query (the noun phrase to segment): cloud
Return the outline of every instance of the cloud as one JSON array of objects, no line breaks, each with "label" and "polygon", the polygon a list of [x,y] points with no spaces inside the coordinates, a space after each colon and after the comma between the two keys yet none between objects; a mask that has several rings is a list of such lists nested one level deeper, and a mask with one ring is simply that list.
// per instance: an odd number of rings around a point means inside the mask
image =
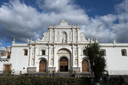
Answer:
[{"label": "cloud", "polygon": [[96,16],[95,18],[91,18],[90,21],[90,23],[86,25],[83,25],[82,30],[83,31],[84,31],[86,36],[88,37],[92,37],[93,38],[97,37],[100,42],[112,42],[112,39],[115,38],[116,40],[116,42],[128,42],[128,16],[127,17],[128,13],[128,1],[126,0],[123,1],[123,2],[115,6],[115,9],[117,13],[115,14],[110,14],[102,16]]},{"label": "cloud", "polygon": [[87,38],[91,38],[92,37],[93,39],[97,37],[97,39],[101,42],[112,42],[113,38],[116,38],[116,41],[119,42],[128,42],[127,34],[128,30],[127,31],[128,23],[128,1],[126,0],[125,0],[121,3],[115,6],[115,11],[118,13],[114,14],[109,14],[102,16],[99,15],[94,17],[94,18],[88,16],[88,15],[85,10],[80,7],[79,5],[75,4],[75,0],[74,1],[70,0],[36,0],[36,2],[40,9],[42,9],[42,11],[38,11],[37,8],[35,8],[31,6],[29,6],[24,3],[22,3],[18,0],[9,1],[9,3],[6,3],[0,6],[0,39],[7,42],[12,40],[14,38],[19,42],[28,42],[30,38],[42,37],[43,33],[47,31],[47,28],[50,23],[53,25],[54,23],[59,24],[60,20],[63,19],[63,15],[64,17],[64,19],[68,20],[69,24],[73,24],[72,23],[76,24],[78,23],[81,28],[81,32],[82,30],[85,34],[86,39]]},{"label": "cloud", "polygon": [[0,47],[0,50],[5,50],[5,47]]},{"label": "cloud", "polygon": [[0,47],[2,44],[3,43],[0,43]]},{"label": "cloud", "polygon": [[[62,10],[64,6],[66,7],[64,11],[65,11],[65,16],[64,16],[68,21],[77,24],[75,23],[79,23],[83,24],[88,22],[88,17],[83,9],[79,8],[79,6],[72,4],[70,0],[62,0],[63,2],[63,3],[58,0],[54,1],[55,2],[48,0],[44,0],[44,4],[42,6],[43,11],[41,12],[37,11],[37,9],[33,7],[29,6],[28,7],[25,3],[21,3],[19,0],[16,0],[12,1],[8,2],[10,3],[3,4],[0,8],[0,36],[1,36],[0,38],[6,40],[4,39],[6,36],[7,40],[13,40],[11,39],[16,38],[16,41],[21,42],[25,42],[32,37],[35,38],[35,36],[42,37],[42,35],[46,30],[47,32],[47,28],[50,23],[54,24],[55,23],[59,24],[59,22],[62,18],[63,12],[60,10]],[[55,5],[62,5],[63,6],[58,7]],[[47,4],[52,4],[48,6],[47,5]],[[81,23],[81,21],[82,19],[83,23]],[[58,10],[59,12],[59,13],[57,12]],[[63,7],[61,8],[59,7]],[[54,11],[51,11],[52,10]],[[47,12],[44,12],[45,11]],[[50,11],[52,12],[49,12]]]}]

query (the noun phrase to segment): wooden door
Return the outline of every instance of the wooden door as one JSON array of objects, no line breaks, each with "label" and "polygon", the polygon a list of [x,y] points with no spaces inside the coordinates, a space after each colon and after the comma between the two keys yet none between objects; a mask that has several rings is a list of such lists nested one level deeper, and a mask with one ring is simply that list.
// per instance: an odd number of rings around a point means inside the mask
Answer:
[{"label": "wooden door", "polygon": [[88,72],[89,68],[88,70],[88,62],[85,60],[83,60],[82,63],[82,72]]},{"label": "wooden door", "polygon": [[46,70],[46,61],[45,60],[41,60],[39,64],[39,72],[45,72]]},{"label": "wooden door", "polygon": [[10,65],[5,65],[5,73],[7,73],[10,69]]},{"label": "wooden door", "polygon": [[68,59],[66,57],[62,57],[60,60],[60,71],[63,72],[67,72],[68,70]]}]

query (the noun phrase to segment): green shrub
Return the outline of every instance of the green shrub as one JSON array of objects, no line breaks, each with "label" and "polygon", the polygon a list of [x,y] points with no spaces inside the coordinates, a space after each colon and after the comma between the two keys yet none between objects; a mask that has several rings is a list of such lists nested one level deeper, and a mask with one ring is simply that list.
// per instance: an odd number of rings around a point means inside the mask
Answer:
[{"label": "green shrub", "polygon": [[73,85],[89,85],[90,83],[90,79],[86,78],[79,78],[71,77],[73,78],[69,77],[35,77],[37,76],[33,77],[28,76],[30,77],[21,77],[23,76],[17,77],[11,76],[9,77],[1,77],[0,80],[0,85],[66,85],[66,84],[70,85],[68,84]]}]

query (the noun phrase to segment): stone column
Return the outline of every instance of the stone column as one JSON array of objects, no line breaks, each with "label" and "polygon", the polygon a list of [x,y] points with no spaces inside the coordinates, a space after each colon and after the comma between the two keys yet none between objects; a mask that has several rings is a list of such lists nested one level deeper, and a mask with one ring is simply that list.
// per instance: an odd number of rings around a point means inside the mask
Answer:
[{"label": "stone column", "polygon": [[49,41],[51,41],[51,29],[49,29]]},{"label": "stone column", "polygon": [[78,51],[77,49],[78,53],[78,59],[77,57],[78,61],[78,67],[80,67],[80,61],[79,54],[80,56],[79,51],[80,50],[81,50],[79,46],[78,47]]},{"label": "stone column", "polygon": [[74,40],[74,29],[72,29],[72,43]]},{"label": "stone column", "polygon": [[74,55],[75,48],[73,44],[72,49],[72,54],[73,66],[73,68],[75,64]]},{"label": "stone column", "polygon": [[29,60],[28,65],[30,68],[31,64],[31,60],[32,52],[32,47],[30,45],[29,50]]},{"label": "stone column", "polygon": [[37,50],[36,52],[37,48],[35,45],[34,49],[35,49],[34,61],[34,63],[35,61],[34,66],[36,66],[36,60]]},{"label": "stone column", "polygon": [[79,29],[77,27],[77,43],[79,40]]},{"label": "stone column", "polygon": [[53,53],[54,57],[53,56],[54,60],[53,62],[54,62],[53,66],[55,67],[55,63],[58,62],[54,59],[56,59],[55,50],[56,47],[54,45],[54,55]]},{"label": "stone column", "polygon": [[56,30],[55,28],[54,31],[54,43],[56,40],[56,36],[55,38]]},{"label": "stone column", "polygon": [[51,47],[49,45],[48,47],[48,67],[50,67],[50,57],[51,49],[50,51]]}]

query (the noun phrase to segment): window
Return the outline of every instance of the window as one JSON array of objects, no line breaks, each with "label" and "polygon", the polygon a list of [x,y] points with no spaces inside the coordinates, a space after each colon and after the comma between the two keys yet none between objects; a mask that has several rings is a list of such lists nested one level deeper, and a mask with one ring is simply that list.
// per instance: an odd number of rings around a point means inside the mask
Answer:
[{"label": "window", "polygon": [[24,49],[24,55],[27,56],[28,54],[28,50],[26,49]]},{"label": "window", "polygon": [[83,55],[86,55],[86,50],[84,48],[83,53]]},{"label": "window", "polygon": [[42,55],[45,55],[45,50],[42,50]]},{"label": "window", "polygon": [[103,56],[106,56],[106,50],[105,49],[101,49],[101,51],[100,51]]},{"label": "window", "polygon": [[126,49],[123,49],[121,50],[122,56],[127,56],[127,52]]},{"label": "window", "polygon": [[11,52],[8,52],[7,59],[10,59],[10,56]]}]

